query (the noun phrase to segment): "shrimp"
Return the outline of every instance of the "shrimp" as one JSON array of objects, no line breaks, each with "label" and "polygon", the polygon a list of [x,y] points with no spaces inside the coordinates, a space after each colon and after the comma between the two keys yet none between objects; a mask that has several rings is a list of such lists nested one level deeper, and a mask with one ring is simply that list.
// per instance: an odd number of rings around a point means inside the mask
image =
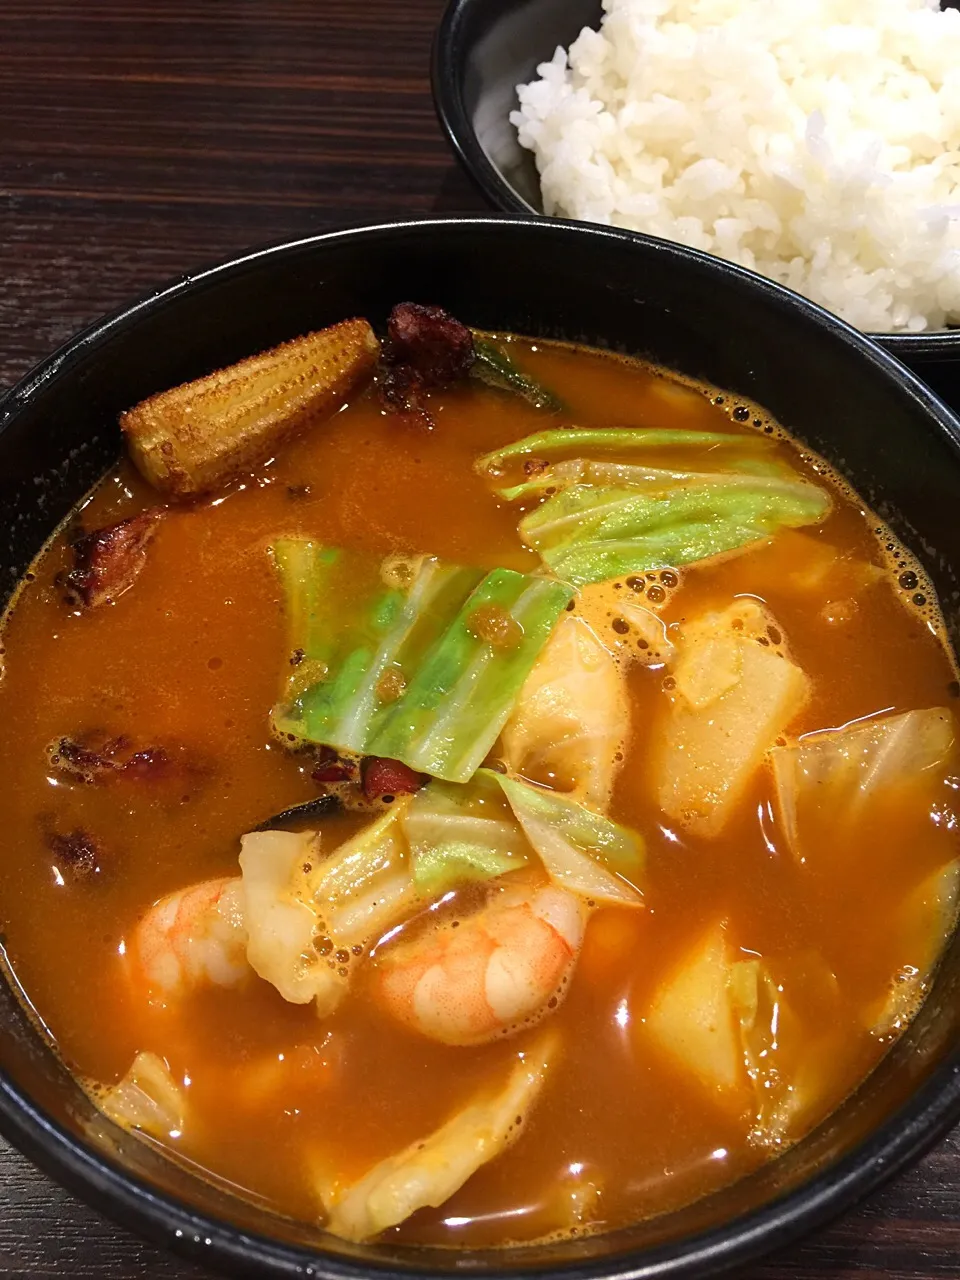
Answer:
[{"label": "shrimp", "polygon": [[145,984],[151,994],[169,998],[206,983],[227,987],[236,985],[252,972],[246,957],[247,937],[240,877],[211,879],[171,893],[152,906],[138,923],[129,951],[132,974],[136,982]]},{"label": "shrimp", "polygon": [[401,1022],[428,1037],[452,1045],[477,1045],[517,1031],[541,1018],[559,1004],[582,942],[586,911],[579,898],[557,887],[506,893],[489,901],[478,912],[461,920],[437,922],[427,932],[387,950],[377,961],[374,991],[380,1004]]}]

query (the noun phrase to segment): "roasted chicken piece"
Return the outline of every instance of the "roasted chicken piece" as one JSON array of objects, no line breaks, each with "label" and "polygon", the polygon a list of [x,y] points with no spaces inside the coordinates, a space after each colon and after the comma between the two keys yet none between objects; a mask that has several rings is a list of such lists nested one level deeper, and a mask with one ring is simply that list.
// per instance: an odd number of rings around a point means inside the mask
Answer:
[{"label": "roasted chicken piece", "polygon": [[73,544],[74,566],[65,577],[66,596],[69,604],[90,608],[114,602],[133,585],[146,564],[147,549],[158,528],[163,512],[158,510],[149,510],[138,515],[83,535]]},{"label": "roasted chicken piece", "polygon": [[373,369],[379,355],[379,344],[369,324],[359,317],[301,337],[196,380],[151,397],[120,416],[132,459],[145,478],[161,492],[179,497],[200,494],[221,486],[266,459],[289,438],[333,412]]}]

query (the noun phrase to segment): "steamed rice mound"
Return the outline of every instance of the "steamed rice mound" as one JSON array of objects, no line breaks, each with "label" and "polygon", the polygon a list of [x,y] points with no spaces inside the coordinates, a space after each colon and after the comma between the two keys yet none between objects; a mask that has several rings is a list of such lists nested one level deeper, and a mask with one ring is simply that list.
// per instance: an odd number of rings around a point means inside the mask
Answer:
[{"label": "steamed rice mound", "polygon": [[522,144],[536,155],[546,212],[645,232],[719,255],[797,290],[865,331],[922,331],[960,322],[960,13],[916,0],[605,0],[601,31],[588,30],[538,69],[539,80],[518,87],[520,110],[511,114]]}]

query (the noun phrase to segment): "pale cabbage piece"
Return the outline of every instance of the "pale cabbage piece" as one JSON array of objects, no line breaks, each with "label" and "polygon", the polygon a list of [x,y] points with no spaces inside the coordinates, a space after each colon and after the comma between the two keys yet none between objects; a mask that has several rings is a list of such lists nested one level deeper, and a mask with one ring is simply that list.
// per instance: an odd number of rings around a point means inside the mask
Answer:
[{"label": "pale cabbage piece", "polygon": [[624,676],[619,664],[586,622],[572,614],[563,614],[525,682],[518,700],[502,734],[503,757],[512,771],[535,781],[554,783],[591,808],[606,809],[629,727],[629,711]]},{"label": "pale cabbage piece", "polygon": [[910,960],[896,976],[878,1012],[872,1018],[871,1032],[879,1037],[893,1036],[903,1030],[916,1013],[925,995],[941,954],[956,927],[960,900],[960,858],[949,863],[926,878],[903,904],[903,919],[910,925],[921,924],[921,939],[910,956]]},{"label": "pale cabbage piece", "polygon": [[646,1029],[660,1048],[714,1092],[726,1095],[744,1088],[747,1078],[731,979],[734,966],[733,954],[723,923],[712,926],[699,940],[657,990],[646,1016]]},{"label": "pale cabbage piece", "polygon": [[414,885],[423,893],[438,894],[466,880],[485,880],[514,871],[527,864],[531,850],[494,775],[481,768],[467,785],[434,780],[417,793],[406,812],[403,823],[411,860]]},{"label": "pale cabbage piece", "polygon": [[526,681],[502,736],[503,756],[512,771],[537,781],[558,780],[561,786],[594,808],[606,808],[628,726],[628,711],[623,679],[618,663],[585,621],[570,614],[563,616]]},{"label": "pale cabbage piece", "polygon": [[550,1229],[550,1238],[555,1240],[574,1235],[583,1235],[596,1232],[604,1223],[604,1199],[608,1183],[595,1164],[577,1161],[558,1174],[554,1174],[537,1194],[538,1217],[545,1227]]},{"label": "pale cabbage piece", "polygon": [[99,1107],[107,1117],[124,1129],[142,1132],[159,1140],[178,1135],[184,1125],[185,1103],[182,1090],[175,1081],[166,1062],[153,1052],[139,1052],[127,1072],[117,1084],[95,1094]]},{"label": "pale cabbage piece", "polygon": [[402,820],[415,797],[399,795],[382,816],[340,847],[326,860],[315,865],[303,879],[318,914],[319,922],[329,937],[346,946],[372,942],[417,903],[417,894],[413,884]]},{"label": "pale cabbage piece", "polygon": [[402,1222],[424,1206],[438,1207],[453,1195],[481,1167],[506,1151],[523,1131],[526,1120],[543,1087],[551,1063],[557,1057],[558,1041],[554,1033],[545,1033],[521,1053],[505,1084],[495,1093],[483,1093],[430,1134],[414,1142],[401,1151],[381,1161],[353,1185],[329,1184],[320,1187],[320,1196],[326,1215],[326,1230],[349,1241],[365,1241]]},{"label": "pale cabbage piece", "polygon": [[837,1041],[833,1036],[823,1035],[814,1038],[799,1057],[789,1079],[784,1078],[781,1087],[765,1098],[754,1119],[748,1138],[751,1145],[773,1153],[781,1151],[799,1139],[828,1113],[832,1085],[836,1078]]},{"label": "pale cabbage piece", "polygon": [[320,855],[317,832],[263,831],[241,837],[240,865],[242,874],[243,909],[248,932],[247,959],[259,976],[272,983],[286,1000],[295,1003],[307,1003],[316,997],[327,981],[324,970],[318,968],[313,942],[316,914],[311,905],[297,897],[295,888],[299,878],[297,869]]},{"label": "pale cabbage piece", "polygon": [[242,837],[240,861],[245,897],[249,962],[260,976],[273,984],[286,999],[299,1004],[315,1000],[318,1014],[325,1016],[334,1011],[348,989],[355,946],[367,946],[411,911],[418,899],[411,875],[401,820],[412,798],[400,796],[383,816],[324,858],[320,856],[317,833],[255,832]]},{"label": "pale cabbage piece", "polygon": [[[307,538],[277,538],[272,549],[283,583],[291,650],[302,650],[315,679],[305,686],[296,665],[282,703],[273,709],[273,727],[284,741],[316,742],[353,753],[399,761],[419,772],[453,782],[468,783],[499,737],[529,673],[575,591],[557,579],[498,567],[489,572],[424,558],[408,589],[384,588],[383,562],[366,554],[322,545]],[[491,613],[502,620],[508,614],[513,631],[511,644],[493,644],[478,621]],[[382,680],[393,673],[404,677],[393,698],[383,698]]]},{"label": "pale cabbage piece", "polygon": [[[792,1141],[802,1121],[822,1102],[824,1090],[830,1080],[829,1057],[832,1030],[836,1027],[839,992],[836,976],[818,953],[807,953],[777,967],[776,977],[768,961],[759,957],[737,961],[731,966],[730,987],[746,1070],[753,1088],[755,1109],[749,1137],[753,1145],[776,1150]],[[821,1035],[799,1020],[792,1001],[801,969],[805,970],[808,991],[814,978],[818,989],[818,1019],[829,1029]]]},{"label": "pale cabbage piece", "polygon": [[[653,772],[658,800],[663,812],[697,836],[710,837],[719,834],[776,741],[807,702],[810,687],[805,673],[788,658],[782,647],[782,632],[769,612],[754,601],[738,601],[721,613],[709,614],[681,630],[670,709],[661,728],[653,758]],[[777,641],[745,622],[755,610]]]},{"label": "pale cabbage piece", "polygon": [[[839,1023],[839,984],[821,955],[812,951],[776,964],[760,957],[743,958],[743,952],[731,945],[723,923],[717,923],[704,934],[657,991],[645,1020],[647,1031],[661,1048],[727,1105],[750,1117],[749,1142],[776,1151],[791,1142],[822,1102],[832,1076],[830,1055]],[[815,1007],[826,1028],[818,1035],[797,1015],[795,1003],[800,988],[815,996]]]},{"label": "pale cabbage piece", "polygon": [[771,754],[779,819],[792,853],[802,859],[802,807],[808,802],[830,813],[832,822],[851,824],[860,817],[868,803],[884,798],[892,800],[948,761],[955,743],[955,725],[950,711],[944,708],[928,708],[880,718],[806,736],[791,746],[775,748]]},{"label": "pale cabbage piece", "polygon": [[587,808],[567,796],[532,785],[521,780],[494,774],[531,845],[540,857],[547,872],[557,886],[595,903],[629,906],[643,906],[643,895],[637,883],[644,869],[645,844],[638,834]]}]

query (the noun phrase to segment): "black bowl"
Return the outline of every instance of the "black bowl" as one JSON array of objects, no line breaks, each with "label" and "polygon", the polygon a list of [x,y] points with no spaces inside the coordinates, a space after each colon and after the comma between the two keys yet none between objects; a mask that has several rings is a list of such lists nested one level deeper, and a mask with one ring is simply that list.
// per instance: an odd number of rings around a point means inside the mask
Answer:
[{"label": "black bowl", "polygon": [[[601,0],[450,0],[434,41],[432,72],[433,93],[438,116],[460,160],[492,205],[510,213],[544,215],[539,179],[532,153],[521,147],[507,116],[518,104],[516,85],[533,80],[538,64],[551,58],[558,46],[567,47],[585,26],[598,27],[602,16]],[[874,336],[954,402],[960,405],[960,329],[917,334],[879,334]]]},{"label": "black bowl", "polygon": [[[588,226],[541,219],[482,219],[400,224],[327,235],[256,253],[174,284],[82,334],[30,374],[0,405],[0,497],[7,527],[0,554],[6,595],[60,521],[119,454],[118,413],[141,398],[305,331],[359,313],[381,326],[392,303],[409,297],[443,304],[472,325],[577,341],[644,356],[758,401],[807,444],[833,462],[924,563],[948,607],[951,635],[958,636],[960,424],[923,385],[879,347],[822,311],[773,284],[704,255],[651,239]],[[25,1013],[11,985],[0,983],[0,1131],[49,1173],[110,1215],[171,1247],[220,1267],[231,1275],[351,1277],[379,1274],[453,1275],[466,1269],[512,1277],[534,1270],[574,1278],[702,1277],[740,1264],[815,1227],[915,1158],[960,1116],[960,942],[955,939],[920,1015],[864,1084],[831,1118],[784,1156],[732,1187],[668,1216],[596,1238],[547,1247],[464,1253],[385,1246],[351,1247],[275,1216],[180,1168],[100,1117]]]}]

